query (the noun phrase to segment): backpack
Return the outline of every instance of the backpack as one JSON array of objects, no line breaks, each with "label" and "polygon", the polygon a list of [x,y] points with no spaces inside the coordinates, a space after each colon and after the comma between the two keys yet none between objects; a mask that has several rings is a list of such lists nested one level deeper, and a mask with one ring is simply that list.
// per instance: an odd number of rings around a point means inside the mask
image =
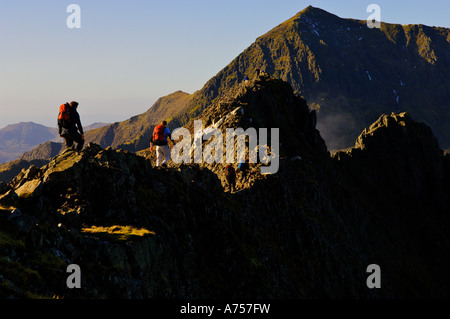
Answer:
[{"label": "backpack", "polygon": [[162,125],[157,125],[154,129],[152,138],[153,144],[158,145],[164,145],[166,141],[165,140],[165,136],[164,131],[165,133],[165,127]]},{"label": "backpack", "polygon": [[58,126],[60,126],[64,128],[68,128],[70,123],[70,105],[66,103],[67,104],[62,104],[59,109],[58,122]]}]

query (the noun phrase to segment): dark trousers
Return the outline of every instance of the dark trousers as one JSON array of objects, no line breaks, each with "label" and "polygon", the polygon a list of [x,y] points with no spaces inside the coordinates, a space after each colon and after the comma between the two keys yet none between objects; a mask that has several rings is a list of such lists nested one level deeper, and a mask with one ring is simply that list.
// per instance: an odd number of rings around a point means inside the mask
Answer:
[{"label": "dark trousers", "polygon": [[235,191],[236,187],[236,183],[235,178],[234,178],[230,177],[232,178],[227,178],[227,180],[230,193],[231,192]]},{"label": "dark trousers", "polygon": [[[67,148],[71,148],[79,152],[83,149],[84,143],[84,141],[82,137],[78,132],[72,131],[68,131],[67,133],[62,136],[65,140],[65,143]],[[74,141],[77,145],[75,149],[74,147]]]},{"label": "dark trousers", "polygon": [[241,174],[240,183],[243,183],[247,178],[247,170],[243,170],[242,172],[241,170]]}]

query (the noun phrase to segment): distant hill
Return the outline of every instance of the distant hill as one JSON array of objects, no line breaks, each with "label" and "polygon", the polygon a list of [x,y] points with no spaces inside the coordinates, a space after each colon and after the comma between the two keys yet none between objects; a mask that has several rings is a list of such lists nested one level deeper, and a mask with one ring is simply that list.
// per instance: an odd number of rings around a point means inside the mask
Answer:
[{"label": "distant hill", "polygon": [[39,146],[27,152],[26,152],[19,157],[19,160],[31,161],[36,159],[43,160],[50,159],[55,156],[59,154],[64,148],[64,143],[54,142],[49,141],[39,145]]},{"label": "distant hill", "polygon": [[[5,163],[18,158],[24,153],[31,150],[42,143],[49,141],[56,142],[61,140],[58,134],[57,128],[53,128],[31,122],[23,122],[9,125],[4,128],[0,129],[0,163]],[[86,131],[99,128],[109,124],[107,123],[95,123],[84,127]]]},{"label": "distant hill", "polygon": [[23,170],[21,169],[27,169],[29,166],[34,165],[38,167],[44,166],[49,162],[51,158],[59,154],[64,148],[64,144],[55,142],[48,141],[23,154],[17,159],[6,163],[0,164],[0,182],[8,183],[18,174]]},{"label": "distant hill", "polygon": [[18,158],[23,153],[30,150],[43,142],[53,140],[59,138],[58,133],[56,128],[51,128],[31,122],[23,122],[15,124],[9,125],[7,127],[0,129],[0,163],[4,163]]},{"label": "distant hill", "polygon": [[117,122],[112,124],[86,133],[86,142],[93,142],[98,144],[103,147],[111,146],[115,148],[123,148],[128,150],[135,151],[148,147],[149,142],[154,126],[163,120],[170,121],[174,116],[178,115],[191,100],[192,95],[181,91],[178,91],[158,99],[152,107],[144,113],[140,114],[122,122]]}]

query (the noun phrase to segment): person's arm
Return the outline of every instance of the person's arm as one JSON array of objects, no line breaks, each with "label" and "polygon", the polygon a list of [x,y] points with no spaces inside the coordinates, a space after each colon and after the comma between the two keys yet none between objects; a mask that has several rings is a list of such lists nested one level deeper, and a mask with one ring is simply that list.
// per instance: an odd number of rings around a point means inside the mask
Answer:
[{"label": "person's arm", "polygon": [[167,140],[170,140],[175,146],[175,143],[171,136],[171,132],[170,132],[169,128],[166,128]]}]

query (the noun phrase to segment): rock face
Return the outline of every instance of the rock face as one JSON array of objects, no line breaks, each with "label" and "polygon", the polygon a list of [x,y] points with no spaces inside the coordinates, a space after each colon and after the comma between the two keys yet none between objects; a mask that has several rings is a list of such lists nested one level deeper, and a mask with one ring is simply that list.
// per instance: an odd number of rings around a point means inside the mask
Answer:
[{"label": "rock face", "polygon": [[294,94],[292,88],[288,83],[278,79],[272,79],[267,76],[260,76],[255,79],[240,83],[235,86],[204,110],[200,116],[191,120],[187,127],[192,128],[194,120],[201,120],[205,127],[214,127],[219,129],[226,135],[226,128],[242,128],[246,130],[250,128],[278,128],[280,132],[281,147],[279,156],[294,156],[299,155],[314,156],[327,153],[326,145],[316,128],[316,111],[310,111],[305,100]]},{"label": "rock face", "polygon": [[[359,184],[368,186],[373,189],[385,189],[384,198],[379,198],[379,202],[391,207],[395,205],[397,209],[406,212],[420,210],[424,213],[428,211],[432,212],[443,211],[446,204],[444,157],[436,139],[433,135],[430,128],[424,124],[413,121],[408,113],[394,114],[388,115],[383,115],[359,136],[353,148],[347,151],[335,153],[334,157],[338,159],[342,166],[348,165],[346,169]],[[360,165],[355,165],[356,161]]]},{"label": "rock face", "polygon": [[[424,276],[430,278],[441,269],[445,268],[445,262],[440,253],[441,249],[447,250],[449,222],[449,202],[450,186],[448,156],[444,158],[443,153],[429,127],[424,124],[413,121],[408,113],[383,115],[359,136],[354,147],[349,150],[337,152],[333,157],[337,164],[337,170],[346,174],[342,179],[342,188],[348,191],[365,211],[354,211],[361,219],[368,218],[371,222],[366,230],[368,245],[377,252],[381,259],[391,272],[393,264],[399,264],[404,269],[397,281],[403,281],[403,288],[405,295],[413,295],[421,289],[432,291],[438,296],[447,295],[438,287],[442,284],[437,282],[432,287],[422,283],[416,285],[412,283],[414,276]],[[383,227],[382,234],[377,232],[375,224]]]},{"label": "rock face", "polygon": [[[261,176],[257,164],[251,164],[250,182],[235,193],[224,192],[222,164],[188,164],[172,165],[166,170],[154,168],[151,160],[126,151],[106,149],[91,143],[80,153],[65,151],[40,168],[34,167],[24,170],[7,185],[0,185],[0,297],[7,298],[65,297],[70,298],[340,298],[450,297],[450,277],[446,275],[446,259],[450,252],[449,224],[449,156],[444,157],[428,127],[414,121],[406,114],[384,115],[359,137],[353,149],[328,156],[323,141],[315,128],[315,117],[303,100],[292,93],[292,88],[283,81],[267,79],[250,83],[248,87],[236,86],[198,117],[223,129],[229,124],[250,127],[249,117],[256,127],[284,127],[286,134],[280,134],[280,165],[277,174]],[[367,289],[367,268],[369,264],[379,264],[382,270],[382,289]],[[81,289],[68,289],[66,268],[71,263],[81,267]]]}]

